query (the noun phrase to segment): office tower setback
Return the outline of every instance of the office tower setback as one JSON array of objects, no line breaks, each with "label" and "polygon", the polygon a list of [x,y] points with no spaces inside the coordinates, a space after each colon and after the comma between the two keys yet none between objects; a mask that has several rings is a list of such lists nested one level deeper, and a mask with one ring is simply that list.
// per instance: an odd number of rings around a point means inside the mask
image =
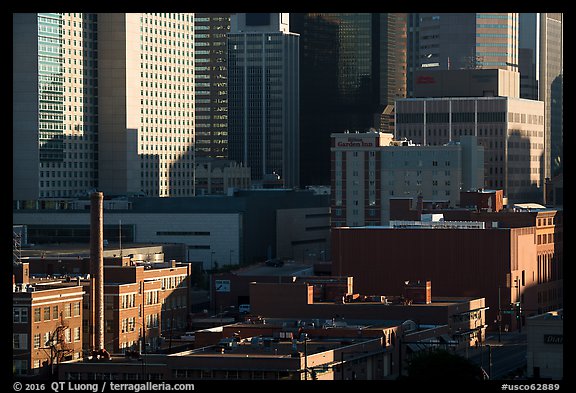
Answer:
[{"label": "office tower setback", "polygon": [[301,137],[300,141],[301,185],[330,184],[330,135],[335,132],[354,131],[364,132],[372,128],[386,132],[393,132],[394,99],[406,97],[406,44],[407,14],[401,13],[307,13],[292,15],[291,23],[293,30],[301,34],[301,90],[300,121]]},{"label": "office tower setback", "polygon": [[271,176],[279,177],[285,187],[299,186],[299,35],[289,31],[289,16],[285,13],[240,13],[231,16],[231,31],[228,37],[228,128],[229,158],[250,167],[253,181],[261,181]]},{"label": "office tower setback", "polygon": [[88,195],[96,188],[109,195],[140,193],[156,196],[193,196],[194,95],[193,14],[157,13],[27,13],[13,15],[13,153],[13,199],[17,201],[33,201],[47,198],[62,199]]},{"label": "office tower setback", "polygon": [[195,136],[197,157],[201,158],[205,157],[223,159],[228,158],[228,134],[227,115],[228,111],[227,92],[227,34],[230,30],[230,13],[196,13],[194,17],[194,47],[195,67],[194,71],[195,85]]},{"label": "office tower setback", "polygon": [[413,93],[415,80],[413,72],[421,68],[425,68],[445,70],[460,69],[491,69],[496,68],[514,71],[518,71],[518,34],[519,18],[518,13],[420,13],[411,15],[409,19],[411,25],[408,45],[412,52],[408,57],[409,61],[408,90]]},{"label": "office tower setback", "polygon": [[510,202],[541,202],[543,198],[543,181],[542,165],[544,146],[544,102],[519,98],[519,78],[517,72],[494,69],[468,70],[431,70],[421,69],[415,73],[415,98],[398,99],[396,109],[396,139],[406,138],[425,145],[445,144],[451,141],[459,141],[463,135],[473,135],[478,137],[478,143],[484,146],[484,187],[503,189]]}]

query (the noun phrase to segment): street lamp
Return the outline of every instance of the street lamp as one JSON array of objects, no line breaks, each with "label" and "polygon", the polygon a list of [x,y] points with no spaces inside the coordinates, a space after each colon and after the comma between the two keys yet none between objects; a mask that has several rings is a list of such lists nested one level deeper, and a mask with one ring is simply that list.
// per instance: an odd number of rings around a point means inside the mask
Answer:
[{"label": "street lamp", "polygon": [[304,369],[305,376],[305,380],[309,379],[308,378],[307,356],[307,345],[308,337],[307,333],[302,333],[302,337],[304,342],[304,347],[305,365],[305,371]]}]

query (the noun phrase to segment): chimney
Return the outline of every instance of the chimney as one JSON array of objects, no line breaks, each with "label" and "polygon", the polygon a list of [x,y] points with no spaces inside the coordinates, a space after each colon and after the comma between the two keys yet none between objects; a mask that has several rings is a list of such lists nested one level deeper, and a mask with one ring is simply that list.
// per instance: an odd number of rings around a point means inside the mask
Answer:
[{"label": "chimney", "polygon": [[412,301],[413,304],[431,304],[431,281],[426,280],[422,281],[419,280],[415,282],[413,281],[408,281],[404,287],[404,297],[408,300]]},{"label": "chimney", "polygon": [[90,297],[91,306],[90,323],[93,329],[93,334],[91,338],[91,342],[93,350],[100,350],[104,349],[104,282],[103,251],[103,193],[99,192],[91,193],[90,224]]}]

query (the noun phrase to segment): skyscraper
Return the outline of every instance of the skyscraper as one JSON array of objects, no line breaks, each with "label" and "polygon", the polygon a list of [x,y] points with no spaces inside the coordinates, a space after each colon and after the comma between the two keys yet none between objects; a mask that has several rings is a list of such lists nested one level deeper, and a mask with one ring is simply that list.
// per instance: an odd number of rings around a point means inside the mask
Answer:
[{"label": "skyscraper", "polygon": [[123,194],[139,191],[151,196],[190,196],[194,194],[194,50],[193,46],[194,14],[172,13],[106,13],[98,14],[99,82],[98,93],[99,109],[99,185],[101,190],[108,194]]},{"label": "skyscraper", "polygon": [[98,177],[98,80],[97,76],[98,48],[96,14],[67,13],[14,13],[13,18],[13,200],[36,200],[40,198],[61,198],[73,196],[99,186]]},{"label": "skyscraper", "polygon": [[543,165],[545,178],[549,178],[561,172],[563,142],[563,13],[521,13],[519,29],[520,68],[521,76],[521,97],[545,101],[545,153]]},{"label": "skyscraper", "polygon": [[307,13],[292,15],[291,23],[292,29],[301,35],[301,98],[300,112],[301,144],[301,185],[330,184],[330,135],[337,132],[352,131],[366,131],[371,128],[391,132],[394,100],[406,96],[406,14],[400,13]]},{"label": "skyscraper", "polygon": [[421,13],[412,15],[409,19],[410,24],[409,46],[413,52],[409,56],[409,91],[413,92],[414,86],[413,73],[420,68],[431,68],[443,70],[452,69],[490,69],[494,68],[518,71],[518,36],[519,18],[518,13]]},{"label": "skyscraper", "polygon": [[299,35],[289,31],[289,15],[285,13],[240,13],[231,16],[231,31],[228,37],[228,115],[229,157],[251,168],[253,181],[260,181],[271,175],[279,176],[285,187],[299,186]]},{"label": "skyscraper", "polygon": [[223,159],[228,158],[227,115],[228,111],[227,92],[227,34],[230,30],[230,13],[196,13],[194,19],[195,91],[195,119],[196,151],[197,157],[205,157]]},{"label": "skyscraper", "polygon": [[98,188],[106,194],[142,193],[159,196],[193,196],[194,95],[193,14],[163,13],[146,14],[136,13],[30,13],[13,15],[13,158],[13,200],[36,200],[46,198],[71,198]]}]

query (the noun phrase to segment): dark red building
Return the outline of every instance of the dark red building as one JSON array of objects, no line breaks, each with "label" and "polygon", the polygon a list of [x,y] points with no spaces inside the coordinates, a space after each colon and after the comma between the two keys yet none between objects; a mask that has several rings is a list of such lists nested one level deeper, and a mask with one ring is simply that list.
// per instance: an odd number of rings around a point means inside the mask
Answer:
[{"label": "dark red building", "polygon": [[[354,277],[355,288],[362,293],[402,292],[403,281],[424,279],[434,282],[434,293],[438,296],[457,296],[484,297],[488,308],[486,320],[490,330],[518,328],[517,320],[562,307],[562,259],[561,216],[555,211],[533,213],[532,225],[514,228],[491,227],[487,224],[485,229],[465,229],[450,227],[450,223],[446,221],[446,227],[377,227],[333,228],[332,236],[333,274]],[[526,222],[532,218],[522,214],[510,213],[509,223],[519,220]],[[556,221],[560,226],[556,232]],[[496,321],[502,317],[501,324]]]}]

